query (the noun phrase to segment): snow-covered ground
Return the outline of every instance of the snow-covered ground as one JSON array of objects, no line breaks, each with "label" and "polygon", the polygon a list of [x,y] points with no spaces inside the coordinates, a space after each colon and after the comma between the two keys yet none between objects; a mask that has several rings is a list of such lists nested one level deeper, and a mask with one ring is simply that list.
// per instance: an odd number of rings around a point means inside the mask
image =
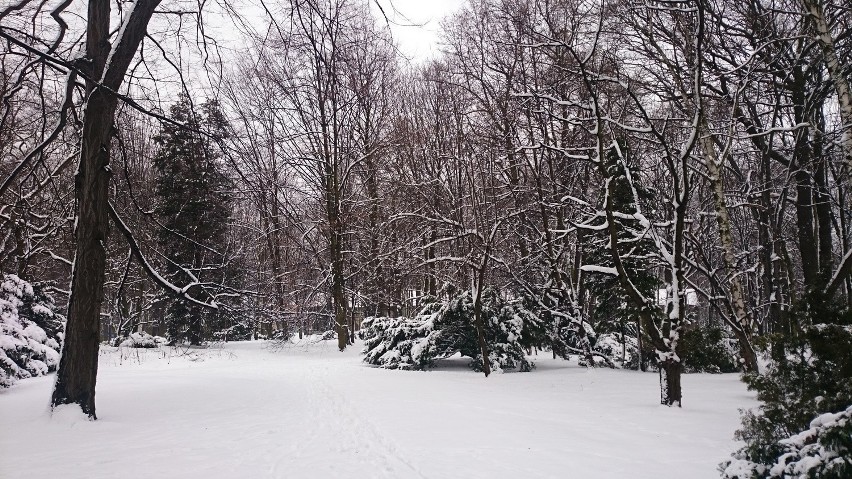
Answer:
[{"label": "snow-covered ground", "polygon": [[719,477],[715,467],[737,447],[731,436],[738,425],[738,409],[756,404],[736,375],[685,375],[683,409],[660,407],[657,374],[603,369],[589,370],[539,354],[533,373],[504,373],[486,378],[467,369],[465,359],[448,359],[434,372],[411,372],[376,369],[361,363],[358,345],[340,354],[331,342],[292,346],[273,352],[262,342],[229,343],[226,348],[178,355],[171,350],[102,350],[97,393],[98,422],[84,421],[75,410],[58,410],[52,417],[46,412],[53,376],[25,380],[0,394],[0,478],[283,478],[614,478],[695,479]]}]

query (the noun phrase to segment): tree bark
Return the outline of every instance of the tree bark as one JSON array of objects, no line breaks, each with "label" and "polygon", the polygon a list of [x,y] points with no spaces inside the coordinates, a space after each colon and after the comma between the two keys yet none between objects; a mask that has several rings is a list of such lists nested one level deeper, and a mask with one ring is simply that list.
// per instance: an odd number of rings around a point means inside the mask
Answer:
[{"label": "tree bark", "polygon": [[[478,343],[482,357],[482,367],[485,377],[489,376],[491,372],[490,361],[490,357],[485,337],[485,331],[484,322],[482,318],[482,282],[474,289],[474,324],[477,334]],[[484,276],[484,267],[483,271],[479,272],[479,276]]]},{"label": "tree bark", "polygon": [[88,7],[86,58],[88,62],[87,100],[84,112],[82,140],[78,170],[75,180],[77,208],[76,247],[64,343],[51,402],[52,408],[64,404],[77,404],[87,416],[96,420],[95,399],[101,306],[103,302],[106,258],[105,246],[108,234],[108,186],[110,178],[110,142],[117,102],[114,92],[120,87],[130,63],[146,31],[148,22],[160,0],[138,0],[119,31],[121,35],[111,50],[109,40],[110,0],[90,0]]},{"label": "tree bark", "polygon": [[668,359],[661,364],[659,369],[661,389],[661,405],[682,407],[682,396],[681,379],[683,367],[681,362],[677,360]]},{"label": "tree bark", "polygon": [[704,133],[700,141],[713,195],[717,224],[722,251],[729,292],[735,316],[732,327],[737,338],[744,372],[758,371],[757,356],[752,344],[751,338],[753,331],[752,320],[746,309],[742,286],[739,278],[734,250],[731,222],[727,207],[721,170],[706,120],[702,120]]},{"label": "tree bark", "polygon": [[820,0],[799,0],[816,30],[816,39],[823,54],[823,61],[827,69],[838,98],[838,111],[842,125],[842,138],[841,143],[843,154],[847,167],[852,168],[852,88],[844,73],[844,67],[840,61],[835,48],[835,43]]}]

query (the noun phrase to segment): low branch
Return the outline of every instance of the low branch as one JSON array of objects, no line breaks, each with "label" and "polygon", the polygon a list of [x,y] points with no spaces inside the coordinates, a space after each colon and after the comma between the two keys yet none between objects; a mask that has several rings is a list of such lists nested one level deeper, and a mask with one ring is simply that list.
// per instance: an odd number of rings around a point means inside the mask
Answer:
[{"label": "low branch", "polygon": [[127,241],[132,254],[136,257],[146,274],[157,284],[163,288],[174,297],[185,299],[198,305],[216,310],[218,310],[218,306],[215,301],[210,303],[199,300],[189,295],[188,291],[193,285],[192,284],[184,287],[180,287],[173,284],[160,275],[147,260],[141,250],[132,232],[119,216],[112,203],[108,202],[108,211],[113,222],[122,233]]}]

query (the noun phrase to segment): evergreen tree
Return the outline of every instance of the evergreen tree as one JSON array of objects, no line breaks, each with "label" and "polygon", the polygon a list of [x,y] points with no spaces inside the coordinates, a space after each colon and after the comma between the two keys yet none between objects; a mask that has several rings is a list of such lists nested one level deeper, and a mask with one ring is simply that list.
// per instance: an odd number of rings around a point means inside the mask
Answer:
[{"label": "evergreen tree", "polygon": [[799,326],[795,334],[787,336],[780,343],[784,350],[779,360],[770,362],[763,374],[751,373],[743,376],[750,390],[756,391],[761,404],[756,410],[744,412],[742,419],[743,426],[735,435],[746,444],[731,459],[722,465],[724,479],[754,479],[799,477],[848,478],[852,472],[852,311],[818,296],[805,298],[791,312]]},{"label": "evergreen tree", "polygon": [[[155,212],[161,223],[158,240],[163,254],[167,259],[165,269],[170,278],[182,278],[175,283],[185,283],[188,271],[202,284],[223,284],[228,276],[224,252],[227,227],[231,209],[230,184],[221,167],[215,143],[226,135],[226,121],[217,102],[209,100],[201,106],[201,115],[197,114],[189,98],[182,94],[179,101],[171,107],[170,116],[178,124],[164,123],[156,140],[159,149],[154,161],[158,174],[156,185],[157,203]],[[208,330],[217,313],[182,298],[170,301],[166,311],[167,335],[172,343],[188,341],[192,345],[200,344],[205,337],[205,324]],[[198,284],[188,292],[197,297],[209,296],[209,288]]]},{"label": "evergreen tree", "polygon": [[[652,253],[654,246],[651,238],[643,234],[645,230],[638,219],[632,217],[638,210],[636,202],[653,199],[654,192],[638,182],[634,174],[632,184],[626,171],[630,166],[631,154],[626,144],[620,141],[618,147],[612,146],[604,157],[607,170],[613,184],[612,201],[614,211],[621,213],[616,220],[618,224],[618,252],[633,283],[645,297],[655,298],[661,283],[652,271]],[[598,271],[588,271],[585,283],[594,301],[595,326],[599,333],[615,333],[621,336],[623,341],[626,336],[638,337],[638,329],[630,322],[629,318],[638,318],[638,313],[628,300],[618,277]],[[609,237],[606,230],[600,230],[593,236],[585,260],[585,264],[609,268],[614,268],[609,246]]]}]

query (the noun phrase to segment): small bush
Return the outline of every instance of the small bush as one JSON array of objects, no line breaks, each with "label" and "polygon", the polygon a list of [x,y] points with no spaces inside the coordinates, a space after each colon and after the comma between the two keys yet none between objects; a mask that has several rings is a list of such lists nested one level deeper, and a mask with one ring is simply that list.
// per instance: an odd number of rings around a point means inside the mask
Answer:
[{"label": "small bush", "polygon": [[62,340],[64,317],[55,312],[55,306],[51,298],[39,288],[34,286],[15,275],[3,275],[3,280],[0,286],[0,387],[9,387],[19,379],[43,375],[55,370],[58,365],[60,357],[60,344]]},{"label": "small bush", "polygon": [[637,337],[629,335],[623,335],[619,333],[606,333],[598,336],[594,349],[605,357],[609,359],[610,363],[619,367],[626,369],[639,369],[639,360],[640,358]]},{"label": "small bush", "polygon": [[[269,338],[270,340],[277,341],[285,342],[290,340],[295,334],[293,329],[289,328],[285,328],[283,329],[278,329],[274,330]],[[258,333],[258,339],[266,339],[268,338],[262,338]]]},{"label": "small bush", "polygon": [[236,322],[236,323],[227,328],[214,332],[213,335],[214,339],[218,341],[241,341],[250,340],[252,337],[252,328],[244,322]]},{"label": "small bush", "polygon": [[158,336],[153,336],[143,331],[141,332],[134,332],[125,337],[116,338],[113,342],[115,346],[130,348],[155,348],[168,342],[165,338]]},{"label": "small bush", "polygon": [[686,352],[680,355],[683,359],[684,373],[732,373],[738,371],[736,342],[728,337],[723,329],[715,327],[700,327],[688,329],[682,333],[679,349]]},{"label": "small bush", "polygon": [[[799,324],[804,324],[794,338],[789,338],[779,345],[784,351],[776,360],[769,364],[764,374],[749,374],[744,377],[749,389],[757,391],[757,397],[763,404],[755,411],[746,411],[743,416],[743,427],[735,435],[747,444],[721,467],[726,479],[757,479],[781,477],[849,478],[852,444],[848,415],[852,399],[852,326],[848,326],[850,313],[823,308],[816,316],[809,310],[796,312]],[[808,325],[815,317],[828,323]]]},{"label": "small bush", "polygon": [[[433,367],[436,360],[448,357],[457,353],[472,358],[470,365],[475,370],[482,370],[483,360],[473,319],[473,299],[470,292],[466,291],[442,301],[429,300],[417,316],[410,318],[369,317],[362,324],[362,333],[365,343],[364,348],[365,362],[390,369],[423,370]],[[534,366],[525,356],[522,340],[525,324],[538,319],[514,302],[504,301],[491,289],[482,292],[482,316],[492,372],[506,369],[531,370]]]}]

